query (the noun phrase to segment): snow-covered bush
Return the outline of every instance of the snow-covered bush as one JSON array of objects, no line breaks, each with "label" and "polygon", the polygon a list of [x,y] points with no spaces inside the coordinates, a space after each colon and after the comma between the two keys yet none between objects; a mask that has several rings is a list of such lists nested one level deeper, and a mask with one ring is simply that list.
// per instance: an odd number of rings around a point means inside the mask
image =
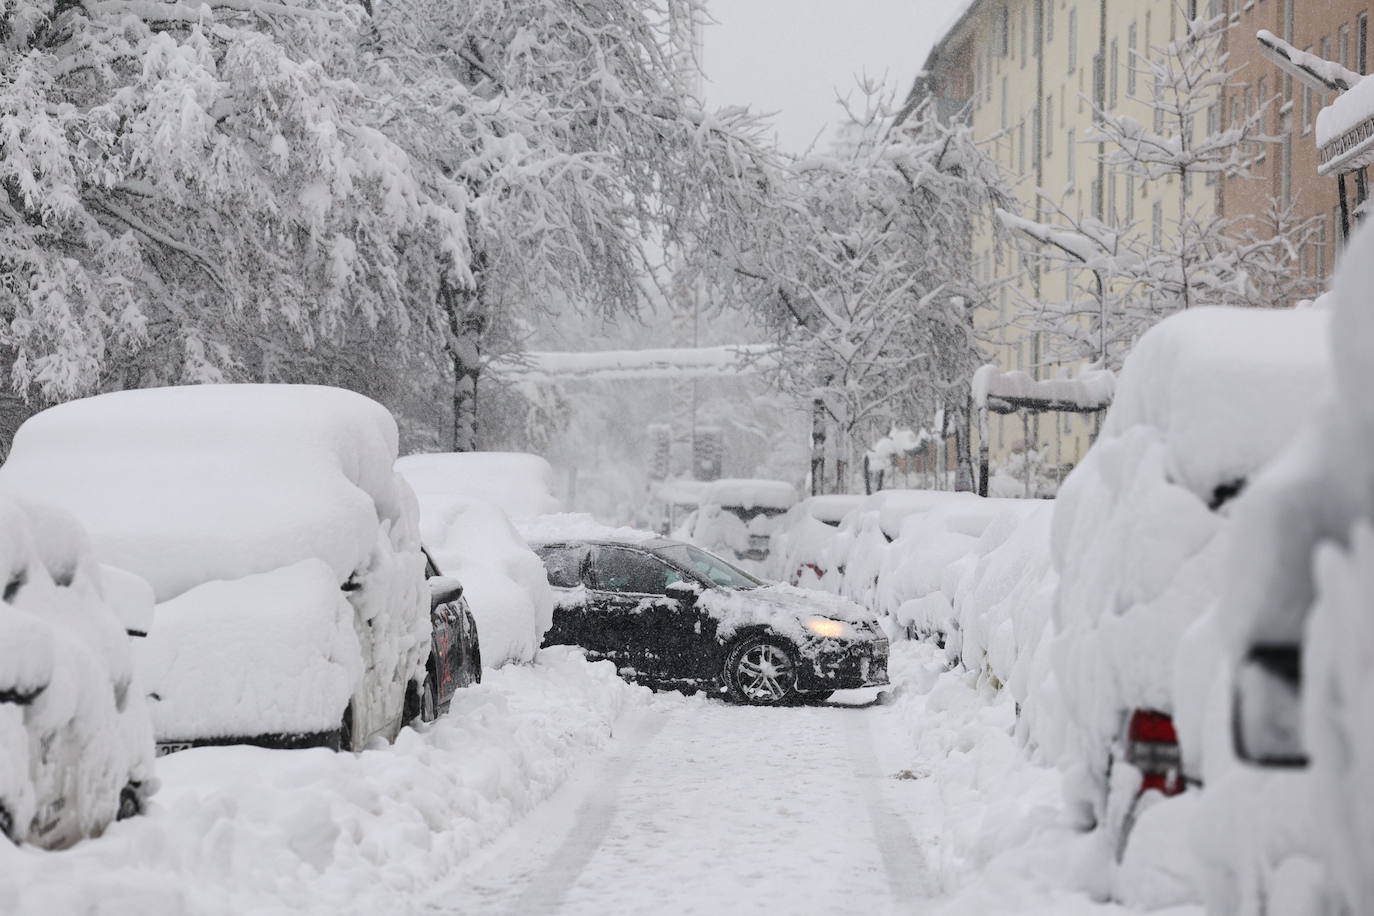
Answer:
[{"label": "snow-covered bush", "polygon": [[688,524],[684,523],[688,540],[704,549],[717,553],[730,560],[751,565],[766,558],[772,533],[776,530],[780,516],[797,503],[797,493],[792,485],[784,481],[761,479],[725,478],[708,483],[701,492],[699,508]]},{"label": "snow-covered bush", "polygon": [[[1374,910],[1374,886],[1368,865],[1374,858],[1374,810],[1366,790],[1374,773],[1374,747],[1370,741],[1374,702],[1368,674],[1374,664],[1374,577],[1374,411],[1369,392],[1374,389],[1374,321],[1369,310],[1369,294],[1374,285],[1374,227],[1364,226],[1351,241],[1335,281],[1329,340],[1334,382],[1325,398],[1310,397],[1304,429],[1235,502],[1233,539],[1224,562],[1224,591],[1213,611],[1194,630],[1209,637],[1219,660],[1205,676],[1191,677],[1200,704],[1193,715],[1207,787],[1195,826],[1195,844],[1203,857],[1207,903],[1212,912],[1248,914],[1286,912],[1362,913]],[[1237,662],[1252,645],[1299,647],[1301,676],[1298,738],[1311,764],[1295,771],[1264,769],[1238,762],[1231,741],[1232,694]],[[1282,709],[1265,707],[1266,697],[1244,693],[1236,698],[1283,728]],[[1180,657],[1179,679],[1188,674]]]},{"label": "snow-covered bush", "polygon": [[[86,525],[98,560],[146,578],[159,602],[149,642],[138,653],[157,699],[155,715],[159,740],[178,741],[277,734],[308,735],[337,730],[351,695],[354,742],[398,732],[407,683],[422,676],[431,632],[414,497],[392,468],[397,448],[397,427],[385,408],[355,393],[313,386],[245,385],[150,389],[106,394],[50,408],[23,424],[0,476],[0,490],[38,496],[65,508]],[[243,694],[211,700],[212,686],[236,683],[244,670],[252,671]]]},{"label": "snow-covered bush", "polygon": [[135,671],[118,603],[138,591],[126,581],[115,587],[121,598],[107,595],[107,579],[93,557],[84,533],[72,517],[46,506],[0,496],[0,568],[5,576],[3,604],[0,608],[0,836],[47,847],[61,847],[102,832],[120,811],[122,794],[126,814],[137,812],[153,789],[153,737],[144,688]]},{"label": "snow-covered bush", "polygon": [[512,516],[531,520],[558,506],[548,490],[552,471],[541,457],[518,453],[457,453],[407,456],[396,463],[397,470],[413,487],[419,503],[421,537],[441,572],[460,579],[477,625],[484,665],[495,668],[508,662],[532,661],[552,620],[554,600],[543,564],[511,523]]}]

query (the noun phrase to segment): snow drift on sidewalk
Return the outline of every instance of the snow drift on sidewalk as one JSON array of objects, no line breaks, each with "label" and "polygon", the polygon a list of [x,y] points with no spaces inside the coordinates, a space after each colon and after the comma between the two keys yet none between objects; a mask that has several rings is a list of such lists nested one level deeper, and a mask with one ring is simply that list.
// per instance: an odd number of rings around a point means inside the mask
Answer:
[{"label": "snow drift on sidewalk", "polygon": [[622,682],[609,663],[588,664],[576,651],[561,648],[542,652],[538,663],[490,672],[482,684],[457,692],[451,712],[423,731],[403,730],[395,745],[357,754],[234,747],[194,749],[157,761],[164,787],[148,816],[119,823],[99,841],[57,854],[0,845],[0,913],[196,914],[409,912],[413,902],[456,865],[547,798],[579,763],[605,744],[622,713],[650,702],[649,692]]}]

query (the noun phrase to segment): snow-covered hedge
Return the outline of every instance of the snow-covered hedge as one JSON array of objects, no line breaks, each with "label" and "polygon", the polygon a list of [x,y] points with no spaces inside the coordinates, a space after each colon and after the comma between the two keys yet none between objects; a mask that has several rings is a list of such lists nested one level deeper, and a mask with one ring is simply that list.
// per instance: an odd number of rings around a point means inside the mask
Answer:
[{"label": "snow-covered hedge", "polygon": [[143,687],[131,661],[124,615],[138,600],[138,586],[116,575],[107,577],[95,561],[84,533],[71,516],[40,504],[0,496],[0,571],[4,576],[4,603],[0,607],[0,835],[48,847],[65,846],[102,831],[119,810],[121,792],[127,788],[139,805],[153,791],[153,736]]},{"label": "snow-covered hedge", "polygon": [[408,455],[396,463],[397,470],[414,488],[420,507],[421,537],[441,572],[460,579],[476,622],[485,667],[532,661],[552,620],[554,600],[543,564],[514,527],[505,506],[529,519],[557,506],[547,488],[552,473],[542,458],[517,452]]},{"label": "snow-covered hedge", "polygon": [[[67,509],[87,527],[98,559],[147,579],[160,605],[140,664],[147,663],[148,689],[158,696],[156,718],[160,740],[244,736],[243,727],[258,722],[252,733],[313,732],[336,727],[351,693],[358,740],[399,729],[405,685],[421,675],[429,647],[430,627],[414,497],[392,468],[397,452],[397,429],[387,409],[360,395],[333,388],[281,385],[216,385],[115,392],[64,404],[39,413],[21,426],[0,476],[0,490],[38,496]],[[237,683],[245,670],[253,673],[242,694],[212,701],[213,685]]]}]

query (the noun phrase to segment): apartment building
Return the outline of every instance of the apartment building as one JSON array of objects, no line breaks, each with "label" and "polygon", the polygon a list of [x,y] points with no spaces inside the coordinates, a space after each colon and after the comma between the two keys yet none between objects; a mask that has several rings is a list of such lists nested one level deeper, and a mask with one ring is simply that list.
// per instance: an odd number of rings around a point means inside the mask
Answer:
[{"label": "apartment building", "polygon": [[1315,220],[1315,230],[1301,252],[1306,272],[1323,279],[1332,273],[1341,245],[1341,217],[1336,176],[1319,176],[1315,128],[1316,113],[1333,99],[1331,95],[1303,85],[1264,56],[1254,35],[1265,29],[1298,48],[1362,74],[1370,72],[1370,19],[1374,9],[1372,0],[1231,0],[1233,27],[1229,36],[1229,67],[1237,72],[1227,97],[1226,110],[1231,117],[1269,101],[1265,129],[1277,141],[1269,144],[1251,179],[1227,179],[1221,201],[1225,215],[1243,218],[1264,212],[1272,198],[1291,204],[1295,221]]},{"label": "apartment building", "polygon": [[[1319,178],[1311,124],[1325,99],[1288,79],[1260,53],[1254,34],[1262,27],[1362,73],[1366,68],[1370,0],[1311,3],[1298,0],[973,0],[933,49],[908,98],[908,108],[929,100],[943,118],[966,116],[1011,181],[1023,216],[1054,222],[1056,207],[1075,219],[1087,217],[1157,235],[1178,221],[1182,198],[1177,176],[1141,180],[1102,164],[1103,145],[1088,141],[1098,109],[1150,124],[1155,115],[1150,101],[1156,90],[1140,60],[1185,34],[1188,20],[1199,15],[1227,15],[1233,26],[1227,37],[1230,68],[1239,71],[1209,117],[1219,120],[1254,109],[1266,94],[1278,95],[1266,125],[1282,142],[1266,144],[1250,178],[1195,182],[1187,190],[1187,207],[1202,216],[1264,213],[1271,195],[1294,201],[1294,217],[1323,217],[1305,253],[1313,272],[1323,276],[1334,265],[1337,231],[1335,178]],[[975,315],[975,323],[997,365],[1047,379],[1084,361],[1064,354],[1024,320],[1031,302],[1070,301],[1085,294],[1083,270],[1051,268],[1000,241],[990,225],[982,227],[976,246],[982,280],[1005,280],[994,301]],[[1048,413],[1033,417],[1011,415],[990,417],[989,444],[994,465],[1031,444],[1049,464],[1075,465],[1092,441],[1094,417]]]}]

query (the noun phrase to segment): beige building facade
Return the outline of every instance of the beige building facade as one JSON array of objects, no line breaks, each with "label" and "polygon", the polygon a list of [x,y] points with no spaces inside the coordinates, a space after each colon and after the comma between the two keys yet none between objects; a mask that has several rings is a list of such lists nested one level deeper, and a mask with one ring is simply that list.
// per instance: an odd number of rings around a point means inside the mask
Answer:
[{"label": "beige building facade", "polygon": [[[1254,33],[1263,27],[1363,73],[1366,68],[1369,0],[1322,3],[1289,0],[975,0],[931,52],[908,98],[908,107],[926,101],[944,118],[966,117],[1011,184],[1023,217],[1058,223],[1057,209],[1073,219],[1091,217],[1114,227],[1136,226],[1134,232],[1158,234],[1177,222],[1182,204],[1177,176],[1145,181],[1102,164],[1103,145],[1090,141],[1097,109],[1152,123],[1154,84],[1140,60],[1185,34],[1189,17],[1225,14],[1233,27],[1226,37],[1231,69],[1240,69],[1208,118],[1225,119],[1232,105],[1257,105],[1261,93],[1286,94],[1274,105],[1266,128],[1287,138],[1260,159],[1253,178],[1218,181],[1192,180],[1186,205],[1205,220],[1213,213],[1229,217],[1265,211],[1270,196],[1291,195],[1297,216],[1320,215],[1327,221],[1304,254],[1320,276],[1335,264],[1335,179],[1318,178],[1310,122],[1323,100],[1308,98],[1259,53]],[[1021,254],[989,224],[980,230],[976,254],[981,281],[1003,281],[993,300],[975,314],[975,324],[992,358],[1003,370],[1022,369],[1037,378],[1049,378],[1080,367],[1088,357],[1066,353],[1027,319],[1036,302],[1071,302],[1089,294],[1083,269],[1061,268]],[[1062,470],[1076,463],[1091,443],[1097,420],[1091,416],[1047,413],[1031,417],[991,416],[988,435],[993,465],[1003,464],[1030,445],[1044,464]]]}]

